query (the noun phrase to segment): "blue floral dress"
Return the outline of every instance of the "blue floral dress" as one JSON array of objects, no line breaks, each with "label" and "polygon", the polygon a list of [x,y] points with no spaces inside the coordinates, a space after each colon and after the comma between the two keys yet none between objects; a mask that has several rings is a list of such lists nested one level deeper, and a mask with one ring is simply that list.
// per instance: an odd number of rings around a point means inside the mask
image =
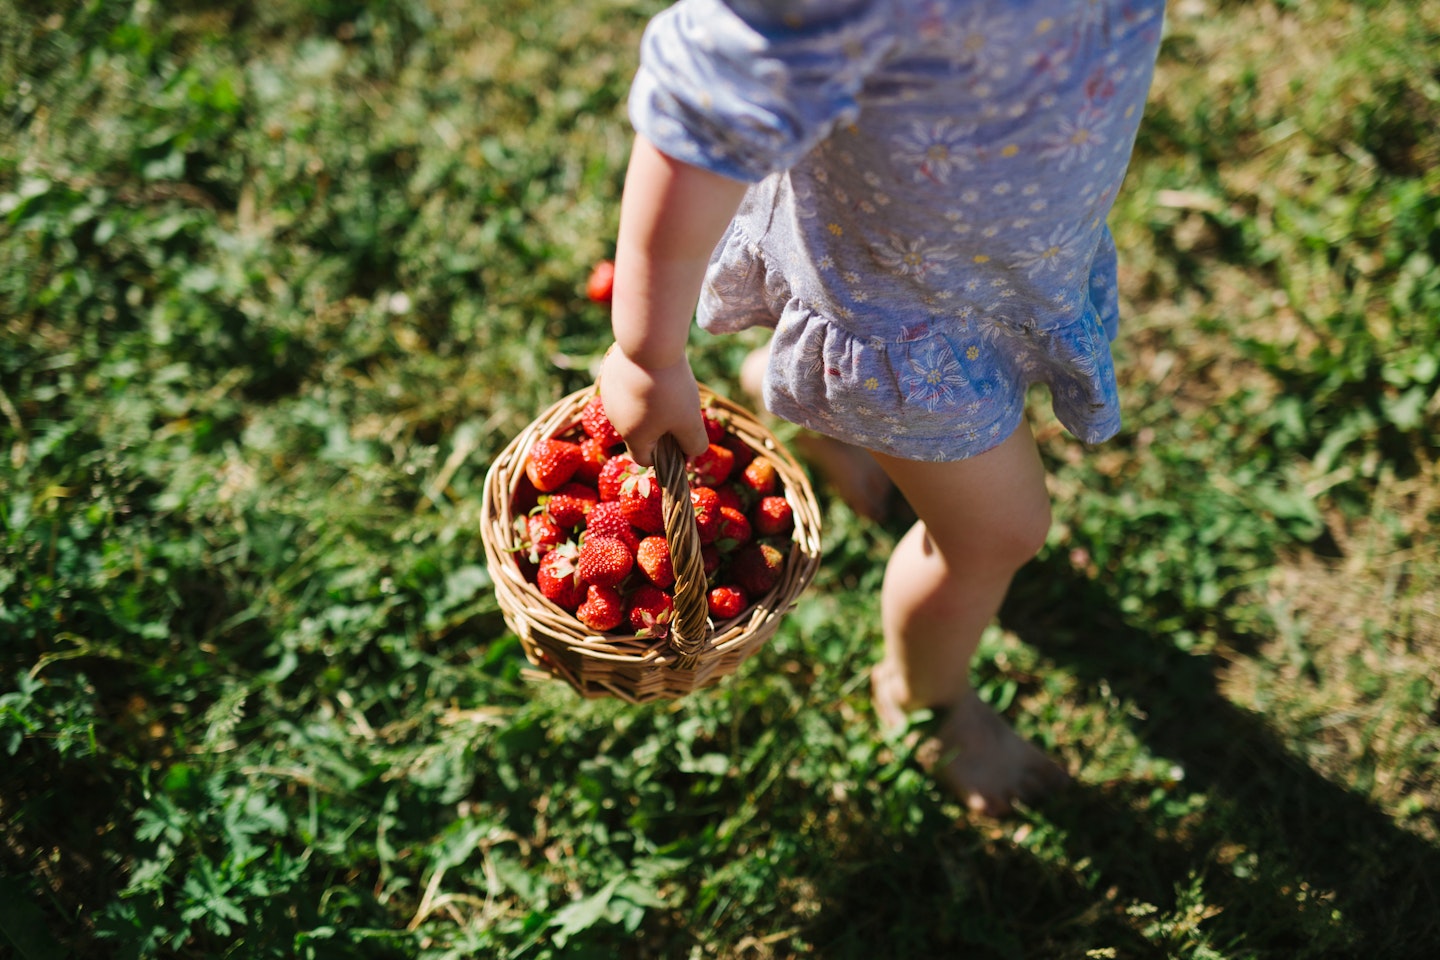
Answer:
[{"label": "blue floral dress", "polygon": [[1119,405],[1109,343],[1117,334],[1116,251],[1105,221],[1124,176],[1151,79],[1164,18],[1162,0],[681,0],[648,25],[630,101],[632,123],[659,151],[752,186],[713,256],[700,302],[699,322],[714,333],[761,325],[774,328],[764,399],[771,412],[811,429],[899,457],[941,461],[964,459],[1000,443],[1022,422],[1027,386],[1046,383],[1059,421],[1085,442],[1100,442],[1119,430]]}]

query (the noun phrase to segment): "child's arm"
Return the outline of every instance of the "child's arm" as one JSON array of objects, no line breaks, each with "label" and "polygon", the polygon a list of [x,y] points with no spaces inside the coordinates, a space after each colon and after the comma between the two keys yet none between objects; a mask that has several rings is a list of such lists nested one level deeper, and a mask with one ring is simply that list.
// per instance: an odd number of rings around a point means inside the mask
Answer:
[{"label": "child's arm", "polygon": [[611,321],[617,346],[606,357],[600,382],[607,416],[624,437],[632,455],[641,465],[651,464],[655,442],[666,432],[673,434],[687,456],[704,452],[707,442],[700,411],[698,389],[685,352],[689,329],[711,253],[734,215],[746,188],[744,184],[664,156],[642,136],[636,138],[627,172],[620,216]]}]

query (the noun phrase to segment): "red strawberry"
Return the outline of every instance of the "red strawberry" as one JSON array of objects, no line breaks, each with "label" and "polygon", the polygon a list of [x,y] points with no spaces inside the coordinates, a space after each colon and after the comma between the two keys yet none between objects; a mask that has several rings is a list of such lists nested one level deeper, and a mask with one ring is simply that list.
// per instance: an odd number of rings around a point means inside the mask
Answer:
[{"label": "red strawberry", "polygon": [[572,529],[583,523],[586,517],[597,501],[597,493],[583,483],[571,482],[550,494],[546,502],[545,509],[546,516],[558,526],[567,529]]},{"label": "red strawberry", "polygon": [[726,428],[723,418],[710,409],[702,410],[702,417],[705,427],[709,443],[716,444],[721,444],[726,435]]},{"label": "red strawberry", "polygon": [[576,612],[577,618],[588,627],[597,632],[607,632],[615,629],[625,620],[625,601],[613,586],[592,585],[588,586],[584,602],[580,604]]},{"label": "red strawberry", "polygon": [[651,471],[628,477],[622,486],[619,501],[626,517],[632,525],[647,533],[662,533],[664,528],[661,485]]},{"label": "red strawberry", "polygon": [[597,487],[601,501],[614,501],[619,499],[621,488],[627,477],[641,475],[644,471],[628,454],[618,454],[607,461],[601,470],[597,482]]},{"label": "red strawberry", "polygon": [[532,514],[524,518],[527,539],[530,547],[529,553],[533,559],[537,559],[566,541],[565,533],[544,514]]},{"label": "red strawberry", "polygon": [[631,627],[639,637],[649,637],[662,638],[668,635],[669,625],[673,615],[673,599],[671,595],[658,587],[648,584],[637,587],[630,597],[626,616]]},{"label": "red strawberry", "polygon": [[705,452],[691,459],[689,466],[696,484],[714,487],[724,482],[730,475],[734,467],[734,453],[712,442]]},{"label": "red strawberry", "polygon": [[534,444],[527,458],[525,469],[527,476],[539,491],[546,492],[557,490],[571,479],[580,465],[581,455],[578,445],[566,441],[554,439],[543,439]]},{"label": "red strawberry", "polygon": [[713,543],[718,536],[719,531],[720,503],[719,496],[713,488],[701,486],[691,488],[690,494],[696,518],[700,542],[704,544]]},{"label": "red strawberry", "polygon": [[701,548],[701,555],[703,572],[708,579],[719,570],[721,562],[719,550],[712,544],[704,544]]},{"label": "red strawberry", "polygon": [[742,588],[732,585],[722,585],[711,589],[707,596],[710,615],[718,621],[729,620],[742,614],[748,605],[748,599]]},{"label": "red strawberry", "polygon": [[602,536],[586,536],[580,548],[577,567],[579,578],[583,583],[605,586],[614,586],[624,579],[634,567],[634,557],[619,538]]},{"label": "red strawberry", "polygon": [[764,457],[756,457],[743,471],[740,476],[740,482],[751,490],[763,497],[773,494],[777,488],[778,476],[773,462]]},{"label": "red strawberry", "polygon": [[512,496],[511,505],[512,515],[522,515],[530,513],[537,505],[540,494],[529,477],[522,474],[517,480],[515,492]]},{"label": "red strawberry", "polygon": [[740,585],[753,597],[764,596],[779,580],[783,569],[784,557],[780,550],[768,544],[752,543],[740,549],[735,556],[732,566],[732,574]]},{"label": "red strawberry", "polygon": [[541,559],[537,573],[536,584],[542,595],[564,609],[574,611],[584,599],[584,589],[576,577],[575,551],[572,545],[564,545],[548,552]]},{"label": "red strawberry", "polygon": [[581,412],[581,425],[587,435],[599,441],[606,450],[623,442],[623,438],[611,423],[605,413],[602,399],[597,392],[587,403]]},{"label": "red strawberry", "polygon": [[752,513],[752,523],[755,533],[761,537],[787,534],[794,528],[793,508],[784,496],[765,496],[758,502]]},{"label": "red strawberry", "polygon": [[600,260],[594,266],[586,282],[586,295],[592,302],[601,303],[611,303],[613,295],[613,285],[615,268],[613,262],[606,260]]},{"label": "red strawberry", "polygon": [[719,534],[715,545],[723,552],[734,549],[748,542],[752,536],[752,530],[749,521],[741,511],[731,507],[721,507],[720,515]]},{"label": "red strawberry", "polygon": [[675,576],[669,546],[664,537],[656,535],[644,538],[640,543],[636,555],[636,563],[652,583],[661,588],[668,588],[674,584]]},{"label": "red strawberry", "polygon": [[630,523],[625,517],[622,507],[618,502],[598,502],[588,515],[586,527],[587,535],[593,536],[598,535],[613,536],[621,539],[632,552],[639,548],[639,539]]},{"label": "red strawberry", "polygon": [[718,496],[720,507],[728,507],[743,512],[745,508],[743,499],[733,484],[725,484],[715,489]]},{"label": "red strawberry", "polygon": [[756,451],[739,437],[733,434],[727,434],[719,443],[734,454],[735,460],[735,469],[742,470],[756,457]]},{"label": "red strawberry", "polygon": [[609,459],[607,450],[601,441],[593,437],[587,437],[578,445],[581,452],[581,460],[573,479],[587,484],[593,487],[597,485],[599,475],[604,465]]}]

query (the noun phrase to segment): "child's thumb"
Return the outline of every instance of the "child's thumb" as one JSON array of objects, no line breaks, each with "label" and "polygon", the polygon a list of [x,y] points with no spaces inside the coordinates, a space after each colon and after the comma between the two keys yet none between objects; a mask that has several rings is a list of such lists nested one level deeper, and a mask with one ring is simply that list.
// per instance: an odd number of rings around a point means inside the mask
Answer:
[{"label": "child's thumb", "polygon": [[707,451],[709,444],[709,438],[702,418],[696,418],[693,423],[689,425],[682,431],[673,434],[687,458],[697,456]]}]

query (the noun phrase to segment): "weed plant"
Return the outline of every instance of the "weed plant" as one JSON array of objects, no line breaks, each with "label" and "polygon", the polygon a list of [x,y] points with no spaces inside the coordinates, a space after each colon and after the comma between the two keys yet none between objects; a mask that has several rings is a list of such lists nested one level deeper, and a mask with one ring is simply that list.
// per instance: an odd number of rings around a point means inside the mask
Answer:
[{"label": "weed plant", "polygon": [[[1440,941],[1437,702],[1440,373],[1440,3],[1172,2],[1153,96],[1113,225],[1122,252],[1124,433],[1092,450],[1063,434],[1039,396],[1032,416],[1052,473],[1057,522],[1044,553],[1019,579],[975,676],[983,695],[1078,773],[1072,792],[1004,823],[970,819],[918,772],[899,744],[878,740],[866,695],[882,563],[907,520],[861,521],[822,484],[827,548],[822,574],[766,649],[721,687],[675,703],[632,708],[525,679],[518,642],[498,615],[479,545],[479,496],[488,462],[544,405],[590,381],[609,332],[606,312],[582,298],[588,265],[610,254],[629,135],[624,106],[640,31],[661,0],[272,0],[204,4],[183,0],[0,0],[0,956],[23,958],[919,958],[946,957],[1421,958]],[[695,339],[700,377],[729,394],[751,339]]]}]

